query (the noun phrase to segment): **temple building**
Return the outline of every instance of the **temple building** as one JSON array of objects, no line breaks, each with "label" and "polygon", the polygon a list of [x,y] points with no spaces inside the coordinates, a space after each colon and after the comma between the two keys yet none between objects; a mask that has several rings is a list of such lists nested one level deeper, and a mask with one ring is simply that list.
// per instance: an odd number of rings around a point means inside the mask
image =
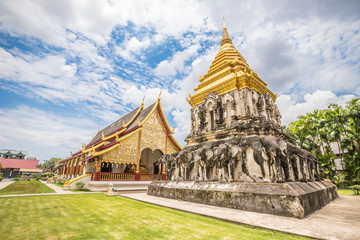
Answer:
[{"label": "temple building", "polygon": [[138,107],[132,111],[98,132],[90,141],[87,145],[83,145],[81,150],[73,154],[68,158],[61,161],[59,168],[59,175],[66,179],[72,179],[84,175],[91,175],[91,181],[147,181],[156,179],[160,176],[165,177],[165,170],[163,166],[159,166],[157,162],[160,157],[167,153],[172,153],[180,151],[181,147],[172,135],[173,133],[165,117],[161,104],[160,95],[156,102],[145,108],[143,103]]},{"label": "temple building", "polygon": [[27,151],[19,150],[1,149],[0,150],[0,158],[4,158],[19,159],[29,159],[36,160],[36,158],[34,157],[30,157],[28,152]]},{"label": "temple building", "polygon": [[40,174],[42,173],[42,169],[36,167],[38,166],[39,160],[27,159],[5,158],[0,158],[0,173],[2,173],[4,178],[14,178],[18,176],[25,175],[35,175]]}]

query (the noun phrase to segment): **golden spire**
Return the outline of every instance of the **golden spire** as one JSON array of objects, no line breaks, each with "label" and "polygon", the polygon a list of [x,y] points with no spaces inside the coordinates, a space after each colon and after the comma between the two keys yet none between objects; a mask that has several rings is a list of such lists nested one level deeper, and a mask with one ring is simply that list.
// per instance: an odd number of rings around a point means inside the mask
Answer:
[{"label": "golden spire", "polygon": [[210,92],[222,95],[235,89],[239,90],[245,88],[254,89],[261,94],[269,93],[274,101],[276,100],[276,95],[269,90],[266,86],[267,84],[261,80],[257,74],[251,69],[244,58],[234,46],[228,34],[225,22],[225,18],[223,18],[223,36],[219,50],[207,73],[199,78],[200,83],[194,90],[196,92],[192,95],[189,94],[189,98],[186,98],[192,107],[203,102]]},{"label": "golden spire", "polygon": [[227,30],[225,22],[225,17],[223,17],[223,38],[221,42],[221,46],[222,46],[227,43],[232,44],[232,41],[229,36]]}]

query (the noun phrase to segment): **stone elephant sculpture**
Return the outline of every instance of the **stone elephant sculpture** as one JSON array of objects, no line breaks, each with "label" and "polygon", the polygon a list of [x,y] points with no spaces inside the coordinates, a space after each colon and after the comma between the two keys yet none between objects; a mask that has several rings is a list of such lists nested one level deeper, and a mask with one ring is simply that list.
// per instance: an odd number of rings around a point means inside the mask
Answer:
[{"label": "stone elephant sculpture", "polygon": [[194,165],[194,151],[187,149],[183,149],[177,154],[175,162],[176,162],[177,174],[177,180],[188,180],[190,172]]},{"label": "stone elephant sculpture", "polygon": [[222,182],[223,181],[233,181],[233,174],[234,170],[231,165],[231,149],[229,144],[227,143],[222,143],[216,148],[215,153],[215,159],[216,165],[218,172],[218,181]]},{"label": "stone elephant sculpture", "polygon": [[306,182],[306,175],[304,171],[304,164],[306,164],[306,161],[304,161],[303,153],[300,148],[297,147],[290,143],[288,143],[288,154],[289,162],[292,167],[295,181],[299,181]]},{"label": "stone elephant sculpture", "polygon": [[[245,175],[251,178],[249,174],[246,162],[246,147],[242,142],[242,138],[237,137],[239,138],[233,138],[230,142],[230,152],[231,156],[229,164],[232,170],[230,171],[232,179],[235,181],[236,180],[234,174],[235,169],[239,163],[241,165],[240,172],[240,176]],[[244,181],[244,178],[241,180]]]},{"label": "stone elephant sculpture", "polygon": [[[266,178],[265,165],[268,167],[270,180],[272,182],[277,182],[281,183],[287,181],[293,181],[290,176],[289,171],[289,164],[287,156],[287,144],[284,140],[278,139],[275,137],[270,135],[268,136],[254,136],[248,137],[243,140],[243,145],[249,146],[253,149],[254,159],[255,161],[260,167],[263,178]],[[263,179],[266,181],[268,179]]]},{"label": "stone elephant sculpture", "polygon": [[[308,181],[310,181],[321,180],[320,176],[319,167],[319,163],[316,156],[313,154],[305,150],[301,149],[303,153],[304,159],[306,159],[306,166],[304,167],[304,171],[306,171],[308,176]],[[316,175],[316,180],[315,177],[314,172]]]},{"label": "stone elephant sculpture", "polygon": [[[296,181],[306,182],[308,181],[312,181],[317,180],[321,180],[319,169],[319,163],[316,156],[309,152],[294,145],[290,143],[288,143],[288,152],[290,163],[294,171],[294,177]],[[316,175],[315,177],[314,175],[314,171]]]},{"label": "stone elephant sculpture", "polygon": [[[174,174],[176,167],[176,163],[175,159],[177,155],[177,153],[173,153],[175,154],[166,154],[164,155],[158,160],[159,166],[165,165],[165,171],[167,176],[167,180],[173,181],[174,179]],[[158,176],[158,180],[160,180],[160,178],[161,170],[159,170]]]},{"label": "stone elephant sculpture", "polygon": [[206,181],[210,180],[210,171],[213,166],[214,168],[215,162],[215,157],[214,150],[210,148],[202,147],[195,151],[194,160],[195,164],[197,167],[196,180],[201,181]]}]

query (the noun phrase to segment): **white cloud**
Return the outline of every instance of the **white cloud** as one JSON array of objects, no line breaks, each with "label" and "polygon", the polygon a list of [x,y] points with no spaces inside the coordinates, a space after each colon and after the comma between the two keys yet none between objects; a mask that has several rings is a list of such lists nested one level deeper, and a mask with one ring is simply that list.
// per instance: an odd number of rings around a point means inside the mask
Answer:
[{"label": "white cloud", "polygon": [[131,61],[135,61],[136,60],[135,56],[139,54],[142,51],[146,49],[150,46],[152,42],[149,38],[145,38],[141,40],[137,39],[136,37],[132,37],[127,41],[122,44],[124,46],[122,47],[117,46],[115,49],[116,52],[121,56],[127,60]]},{"label": "white cloud", "polygon": [[180,109],[176,109],[171,112],[171,113],[174,119],[174,121],[176,125],[176,127],[174,131],[174,136],[178,141],[181,146],[185,146],[185,141],[184,143],[185,138],[189,135],[191,127],[191,120],[190,111],[189,109],[184,111],[178,110]]},{"label": "white cloud", "polygon": [[348,102],[352,99],[356,97],[355,95],[345,95],[337,96],[331,91],[317,91],[311,94],[306,94],[304,97],[304,102],[296,102],[292,99],[290,95],[280,95],[277,100],[277,104],[282,115],[282,124],[286,125],[293,121],[295,121],[298,116],[308,113],[312,112],[316,109],[320,110],[327,108],[331,104],[336,104],[344,106]]},{"label": "white cloud", "polygon": [[89,119],[70,117],[66,117],[23,105],[22,105],[12,109],[0,109],[0,127],[2,147],[12,149],[21,149],[29,151],[31,155],[42,160],[47,159],[51,156],[58,157],[65,157],[66,155],[70,156],[70,151],[77,151],[83,142],[88,142],[90,139],[92,134],[97,128],[97,124]]},{"label": "white cloud", "polygon": [[188,71],[190,69],[185,65],[185,61],[189,60],[190,58],[195,56],[200,47],[199,45],[193,45],[181,52],[176,52],[173,56],[171,60],[165,60],[159,63],[155,69],[154,70],[154,74],[157,76],[168,76],[175,75],[178,73],[183,73]]},{"label": "white cloud", "polygon": [[[219,48],[221,38],[222,16],[226,17],[228,31],[236,47],[273,92],[279,92],[278,103],[283,116],[283,124],[295,120],[295,116],[311,111],[316,107],[322,108],[333,102],[341,104],[360,93],[360,22],[359,17],[360,5],[358,1],[332,1],[326,4],[321,1],[251,1],[247,2],[231,1],[214,1],[210,4],[206,1],[104,1],[100,0],[78,1],[65,0],[61,1],[0,1],[0,31],[22,39],[31,49],[39,39],[46,50],[25,51],[11,46],[5,38],[0,40],[4,47],[0,49],[0,80],[8,84],[0,87],[20,94],[44,99],[60,105],[66,103],[78,107],[91,118],[112,122],[122,114],[139,105],[145,94],[145,105],[155,102],[162,87],[164,89],[161,97],[166,115],[174,121],[175,135],[181,143],[190,130],[189,105],[184,98],[197,86],[199,77],[206,73]],[[170,46],[172,55],[166,59],[156,59],[161,62],[155,67],[145,61],[152,58],[146,55],[146,50],[166,44],[169,38],[176,44]],[[75,125],[72,131],[81,133],[81,127]],[[4,143],[4,133],[0,131],[0,141]],[[116,62],[118,55],[125,59]],[[181,79],[175,79],[178,73],[182,75]]]}]

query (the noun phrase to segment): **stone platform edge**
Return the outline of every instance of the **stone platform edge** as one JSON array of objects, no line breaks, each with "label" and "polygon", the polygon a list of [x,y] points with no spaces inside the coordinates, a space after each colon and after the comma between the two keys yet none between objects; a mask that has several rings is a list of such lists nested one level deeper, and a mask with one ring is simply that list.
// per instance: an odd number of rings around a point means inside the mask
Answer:
[{"label": "stone platform edge", "polygon": [[147,194],[155,196],[198,203],[243,210],[277,215],[290,217],[303,218],[323,207],[330,202],[338,197],[336,186],[330,182],[324,181],[307,182],[271,183],[256,183],[234,182],[230,183],[183,181],[154,181],[148,186]]}]

